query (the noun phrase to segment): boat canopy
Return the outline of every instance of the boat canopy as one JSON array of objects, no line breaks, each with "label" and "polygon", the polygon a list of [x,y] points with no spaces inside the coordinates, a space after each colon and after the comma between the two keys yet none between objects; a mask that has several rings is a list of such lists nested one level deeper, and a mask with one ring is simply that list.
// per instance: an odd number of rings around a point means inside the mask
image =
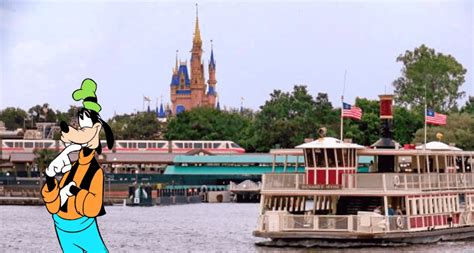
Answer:
[{"label": "boat canopy", "polygon": [[[426,143],[426,149],[428,150],[432,150],[455,151],[461,151],[462,149],[452,146],[446,144],[442,142],[436,141],[431,141],[433,142]],[[420,145],[415,148],[419,150],[425,149],[424,144]]]},{"label": "boat canopy", "polygon": [[296,146],[296,148],[326,148],[324,149],[333,148],[343,148],[350,149],[348,148],[359,149],[363,149],[366,147],[356,144],[350,143],[346,143],[338,139],[331,137],[323,137],[311,142],[306,143]]}]

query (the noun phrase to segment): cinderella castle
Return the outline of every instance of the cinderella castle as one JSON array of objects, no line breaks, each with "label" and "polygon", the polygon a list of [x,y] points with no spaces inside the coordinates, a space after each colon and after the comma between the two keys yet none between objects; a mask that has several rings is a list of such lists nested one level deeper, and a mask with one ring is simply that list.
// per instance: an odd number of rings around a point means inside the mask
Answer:
[{"label": "cinderella castle", "polygon": [[204,69],[204,64],[202,60],[203,53],[202,42],[199,25],[198,11],[196,5],[196,15],[195,28],[191,53],[190,68],[191,71],[189,76],[188,66],[187,61],[179,61],[177,55],[175,66],[173,70],[170,87],[171,105],[172,103],[171,112],[174,116],[175,115],[186,110],[202,106],[215,107],[219,108],[219,103],[216,104],[217,97],[216,86],[216,67],[211,40],[211,49],[210,58],[208,66],[208,80],[206,80]]}]

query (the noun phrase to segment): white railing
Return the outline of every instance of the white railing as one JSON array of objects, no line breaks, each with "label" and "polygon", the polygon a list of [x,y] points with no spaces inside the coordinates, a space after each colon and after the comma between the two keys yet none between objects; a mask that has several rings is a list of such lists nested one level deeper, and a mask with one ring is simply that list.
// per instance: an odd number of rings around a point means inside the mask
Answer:
[{"label": "white railing", "polygon": [[239,184],[233,183],[235,182],[230,182],[229,187],[229,191],[259,191],[261,187],[261,183],[260,182],[256,183],[252,181],[248,180],[245,181]]},{"label": "white railing", "polygon": [[[357,174],[344,174],[341,189],[348,189],[381,190],[442,190],[474,188],[474,173],[451,173],[429,174],[395,173],[359,173]],[[285,173],[283,174],[264,174],[262,178],[262,190],[291,190],[302,189],[299,187],[305,183],[305,173]]]},{"label": "white railing", "polygon": [[380,174],[376,173],[362,173],[360,174],[347,174],[343,175],[343,183],[342,188],[347,189],[367,189],[390,190],[412,190],[416,189],[421,190],[461,189],[472,188],[474,187],[474,173],[451,173],[429,174],[387,173]]},{"label": "white railing", "polygon": [[262,177],[262,190],[290,190],[299,189],[299,186],[304,183],[305,175],[304,173],[283,173],[279,174],[264,174]]},{"label": "white railing", "polygon": [[305,231],[337,231],[350,232],[373,233],[378,233],[404,231],[409,230],[407,216],[391,216],[353,215],[296,215],[280,212],[270,212],[259,217],[258,227],[259,231],[278,232]]}]

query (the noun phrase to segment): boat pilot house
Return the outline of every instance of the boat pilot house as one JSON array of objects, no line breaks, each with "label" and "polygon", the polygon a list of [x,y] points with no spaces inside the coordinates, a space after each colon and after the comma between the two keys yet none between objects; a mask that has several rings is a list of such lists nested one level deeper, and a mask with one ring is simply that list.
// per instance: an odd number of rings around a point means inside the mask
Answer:
[{"label": "boat pilot house", "polygon": [[[383,242],[424,242],[462,238],[473,236],[474,230],[474,181],[473,164],[474,152],[461,150],[439,142],[429,143],[425,146],[414,146],[386,148],[366,147],[329,137],[322,137],[317,140],[302,144],[293,149],[278,149],[270,151],[273,156],[305,156],[305,173],[271,173],[263,175],[262,184],[259,223],[254,235],[275,240],[313,240]],[[358,170],[360,156],[370,160],[367,170]]]}]

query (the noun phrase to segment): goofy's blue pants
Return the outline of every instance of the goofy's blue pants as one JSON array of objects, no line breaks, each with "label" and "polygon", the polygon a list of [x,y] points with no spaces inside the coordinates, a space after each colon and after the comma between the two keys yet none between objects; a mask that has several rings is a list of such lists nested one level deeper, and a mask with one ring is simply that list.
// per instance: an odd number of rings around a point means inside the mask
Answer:
[{"label": "goofy's blue pants", "polygon": [[95,218],[83,217],[73,220],[68,220],[60,218],[57,214],[53,214],[53,218],[57,235],[62,249],[64,253],[87,252],[108,252],[99,232]]}]

